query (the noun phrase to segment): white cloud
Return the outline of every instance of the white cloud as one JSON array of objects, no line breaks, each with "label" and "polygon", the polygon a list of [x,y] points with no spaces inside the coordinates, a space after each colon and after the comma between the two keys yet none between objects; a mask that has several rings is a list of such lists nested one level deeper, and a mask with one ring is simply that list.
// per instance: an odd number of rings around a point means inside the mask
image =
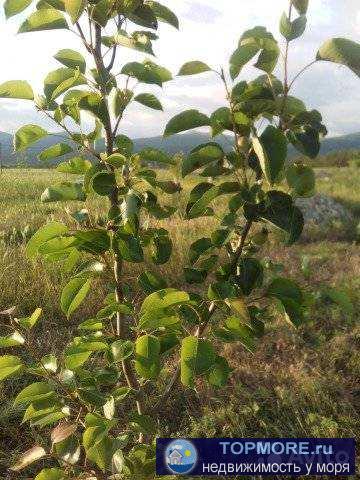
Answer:
[{"label": "white cloud", "polygon": [[[179,16],[181,24],[180,33],[164,24],[160,29],[160,39],[156,44],[157,61],[176,73],[181,65],[187,61],[195,59],[203,60],[215,68],[226,67],[229,57],[236,46],[238,39],[243,31],[256,25],[264,25],[279,37],[278,30],[279,17],[288,4],[288,0],[240,0],[223,0],[214,4],[213,0],[172,0],[168,3]],[[0,60],[3,67],[0,72],[0,83],[9,79],[28,79],[37,91],[41,91],[43,79],[49,70],[57,68],[58,64],[52,57],[60,48],[73,47],[76,39],[72,33],[60,31],[15,35],[20,19],[16,17],[6,22],[1,17],[0,42],[3,47],[0,52]],[[199,108],[208,114],[224,102],[223,87],[215,75],[207,73],[197,77],[178,78],[166,84],[163,89],[147,86],[141,87],[142,91],[155,92],[163,103],[167,113],[147,111],[144,107],[132,108],[125,118],[123,126],[124,132],[135,136],[160,135],[168,118],[186,108]],[[331,36],[345,36],[359,41],[360,12],[357,0],[310,0],[308,28],[303,39],[293,42],[290,57],[291,63],[290,71],[293,76],[300,68],[313,59],[320,43]],[[341,115],[354,119],[358,109],[356,102],[343,100],[352,87],[359,89],[359,81],[351,72],[331,66],[317,67],[306,73],[296,86],[295,93],[301,95],[312,108],[323,108],[332,133],[347,132],[354,128],[360,130],[356,123],[339,120],[336,105],[342,104]],[[21,103],[7,101],[0,105],[0,130],[13,130],[29,119],[35,122],[48,126],[35,111]],[[143,57],[132,51],[121,50],[121,63]],[[244,70],[245,74],[252,77],[259,73],[251,67]]]}]

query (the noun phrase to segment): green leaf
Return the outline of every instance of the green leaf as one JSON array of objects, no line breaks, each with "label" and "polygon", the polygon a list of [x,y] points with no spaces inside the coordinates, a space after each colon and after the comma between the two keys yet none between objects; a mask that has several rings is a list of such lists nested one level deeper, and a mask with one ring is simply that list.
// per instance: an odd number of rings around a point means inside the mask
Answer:
[{"label": "green leaf", "polygon": [[134,347],[133,343],[129,340],[118,340],[111,345],[111,351],[113,358],[115,362],[121,362],[126,359],[130,357],[133,353],[134,351]]},{"label": "green leaf", "polygon": [[[48,100],[52,100],[74,86],[86,84],[86,79],[80,72],[70,68],[65,67],[61,67],[49,73],[46,77],[44,81],[44,94]],[[76,100],[79,101],[82,97],[86,95],[86,92],[77,90]]]},{"label": "green leaf", "polygon": [[27,81],[17,80],[8,81],[0,85],[0,98],[9,98],[18,99],[33,100],[34,96],[33,91],[30,85]]},{"label": "green leaf", "polygon": [[303,101],[295,97],[289,95],[285,98],[281,94],[276,98],[275,103],[279,114],[289,116],[295,116],[307,111],[305,105]]},{"label": "green leaf", "polygon": [[128,156],[133,152],[134,144],[130,138],[124,135],[118,135],[115,139],[115,143],[117,147],[123,155]]},{"label": "green leaf", "polygon": [[47,257],[52,255],[56,256],[58,254],[60,255],[59,259],[62,259],[65,253],[65,257],[72,252],[75,241],[75,237],[69,236],[64,237],[58,237],[50,240],[45,243],[39,247],[38,253],[43,256]]},{"label": "green leaf", "polygon": [[268,296],[277,298],[281,303],[287,318],[291,323],[297,327],[303,322],[304,318],[302,309],[302,305],[304,301],[303,293],[297,284],[291,280],[280,277],[273,280],[267,289],[266,294]]},{"label": "green leaf", "polygon": [[104,473],[111,465],[112,457],[115,451],[115,447],[113,439],[108,435],[106,429],[99,427],[89,427],[84,431],[83,438],[83,443],[85,450],[87,458],[92,462],[94,462]]},{"label": "green leaf", "polygon": [[263,268],[261,264],[257,259],[245,257],[240,259],[238,266],[238,274],[235,279],[236,283],[241,289],[244,295],[250,295],[253,289],[261,287],[263,282]]},{"label": "green leaf", "polygon": [[75,465],[79,461],[80,457],[81,451],[78,439],[74,435],[55,445],[55,451],[57,456],[59,460],[67,463],[67,465]]},{"label": "green leaf", "polygon": [[225,182],[222,184],[214,186],[205,192],[191,207],[187,215],[189,219],[198,217],[205,213],[207,207],[213,200],[219,196],[227,194],[239,192],[241,188],[240,184],[237,182]]},{"label": "green leaf", "polygon": [[19,459],[17,463],[11,467],[9,468],[13,471],[19,471],[23,469],[29,465],[39,460],[45,456],[46,456],[46,452],[43,447],[36,445],[22,454],[21,454]]},{"label": "green leaf", "polygon": [[32,3],[32,0],[5,0],[4,5],[4,7],[5,15],[7,19],[22,12],[23,11]]},{"label": "green leaf", "polygon": [[65,364],[66,368],[70,370],[74,370],[80,367],[81,366],[88,360],[92,353],[91,351],[76,351],[75,349],[65,353]]},{"label": "green leaf", "polygon": [[202,73],[209,71],[211,71],[211,68],[206,64],[200,61],[192,61],[184,64],[181,68],[178,74],[178,76],[183,76],[194,75]]},{"label": "green leaf", "polygon": [[152,253],[151,257],[153,262],[158,265],[162,265],[168,262],[171,256],[172,250],[172,241],[169,236],[167,231],[163,229],[158,229],[160,230],[155,231],[153,235],[151,244],[152,248]]},{"label": "green leaf", "polygon": [[25,368],[20,358],[16,356],[6,355],[0,357],[0,382],[6,378],[12,377],[18,375]]},{"label": "green leaf", "polygon": [[189,251],[189,260],[191,264],[194,264],[200,257],[202,255],[209,252],[209,250],[212,250],[213,246],[212,240],[209,238],[202,238],[198,240],[191,244]]},{"label": "green leaf", "polygon": [[25,341],[24,337],[17,331],[15,331],[15,332],[6,336],[4,336],[0,337],[0,348],[4,348],[23,345]]},{"label": "green leaf", "polygon": [[303,154],[313,159],[317,157],[320,151],[321,145],[320,146],[319,132],[312,128],[305,128],[305,130],[300,132],[287,132],[287,136],[289,140],[295,148]]},{"label": "green leaf", "polygon": [[113,5],[111,1],[112,0],[99,0],[94,4],[90,6],[90,16],[92,20],[96,23],[100,25],[105,28],[110,18],[110,12]]},{"label": "green leaf", "polygon": [[108,120],[108,111],[107,106],[105,101],[100,94],[92,92],[94,93],[88,93],[80,99],[78,105],[80,109],[90,112],[94,116],[100,120],[104,124],[106,124]]},{"label": "green leaf", "polygon": [[275,68],[277,64],[280,53],[279,46],[275,40],[271,40],[266,42],[264,48],[261,52],[255,67],[267,73],[272,73]]},{"label": "green leaf", "polygon": [[147,68],[144,64],[137,62],[132,62],[127,64],[122,68],[121,73],[135,78],[140,82],[148,84],[154,84],[162,86],[162,82],[163,83],[159,74],[151,69],[152,68]]},{"label": "green leaf", "polygon": [[[111,165],[115,168],[122,168],[126,163],[126,158],[123,154],[115,153],[106,158],[106,163],[110,164]],[[116,182],[113,182],[113,186],[114,184]]]},{"label": "green leaf", "polygon": [[347,66],[358,76],[360,77],[360,44],[356,42],[343,38],[334,38],[327,41],[322,45],[317,54],[316,60],[323,60]]},{"label": "green leaf", "polygon": [[156,29],[158,28],[158,22],[154,12],[150,6],[146,4],[141,3],[136,9],[132,11],[127,13],[127,18],[131,21],[139,25],[143,26],[147,28]]},{"label": "green leaf", "polygon": [[155,63],[151,60],[150,59],[146,59],[142,62],[147,70],[152,72],[157,75],[160,79],[162,83],[165,83],[172,80],[172,73],[167,69]]},{"label": "green leaf", "polygon": [[174,158],[158,149],[149,147],[140,151],[139,153],[141,160],[147,163],[150,163],[155,162],[160,164],[171,165],[175,165],[176,162],[175,162]]},{"label": "green leaf", "polygon": [[304,219],[301,210],[293,204],[292,198],[282,192],[272,191],[267,193],[268,205],[265,211],[260,213],[260,217],[287,233],[286,240],[288,245],[290,245],[297,241],[301,235],[304,225]]},{"label": "green leaf", "polygon": [[217,356],[214,364],[211,370],[208,374],[208,380],[211,385],[218,388],[226,386],[230,375],[232,371],[226,359],[220,356]]},{"label": "green leaf", "polygon": [[211,235],[211,241],[214,246],[219,248],[221,247],[225,244],[228,239],[230,234],[230,230],[229,229],[219,228],[221,229],[214,230]]},{"label": "green leaf", "polygon": [[57,359],[55,355],[49,355],[42,357],[41,362],[42,366],[46,369],[44,370],[54,373],[56,373],[58,366],[58,364]]},{"label": "green leaf", "polygon": [[84,364],[89,358],[93,352],[102,352],[107,350],[108,346],[106,343],[97,341],[84,341],[70,346],[66,348],[65,353],[65,364],[66,368],[70,370],[74,370],[78,368]]},{"label": "green leaf", "polygon": [[50,7],[55,8],[53,9],[59,10],[64,12],[65,10],[64,0],[40,0],[36,5],[36,7],[38,10],[43,9],[47,9]]},{"label": "green leaf", "polygon": [[53,145],[46,149],[41,152],[38,157],[40,161],[47,161],[67,154],[73,151],[72,147],[71,147],[67,144],[63,143],[59,143],[54,145]]},{"label": "green leaf", "polygon": [[59,237],[63,235],[68,231],[68,227],[62,223],[56,222],[51,222],[40,228],[31,238],[27,244],[26,249],[27,256],[30,258],[34,258],[38,255],[38,251],[41,246],[51,239]]},{"label": "green leaf", "polygon": [[92,165],[90,161],[80,157],[75,157],[66,162],[64,162],[58,165],[56,169],[58,172],[71,174],[75,174],[79,175],[84,174],[90,169]]},{"label": "green leaf", "polygon": [[87,3],[85,0],[64,0],[66,12],[70,15],[72,22],[75,23],[78,21],[86,7]]},{"label": "green leaf", "polygon": [[136,351],[135,368],[138,375],[143,378],[148,379],[153,379],[157,378],[160,372],[160,342],[158,338],[150,335],[145,335],[138,338],[136,342]]},{"label": "green leaf", "polygon": [[209,118],[205,115],[201,113],[197,110],[188,110],[184,112],[177,115],[170,120],[167,125],[164,134],[165,137],[196,128],[209,125]]},{"label": "green leaf", "polygon": [[111,392],[113,397],[115,400],[115,402],[119,402],[125,399],[132,391],[132,389],[128,387],[120,387],[118,388],[117,388]]},{"label": "green leaf", "polygon": [[45,468],[33,479],[36,480],[68,480],[69,477],[68,477],[64,471],[58,468]]},{"label": "green leaf", "polygon": [[64,182],[60,184],[48,187],[41,196],[41,201],[44,203],[48,203],[62,201],[85,201],[86,197],[81,183],[76,183]]},{"label": "green leaf", "polygon": [[233,80],[238,77],[243,67],[257,54],[259,50],[259,46],[255,44],[246,44],[244,45],[240,45],[235,51],[232,55],[230,59],[230,75]]},{"label": "green leaf", "polygon": [[152,312],[146,313],[141,316],[138,328],[141,331],[154,331],[160,329],[162,330],[176,326],[179,324],[179,317],[173,313],[165,310],[159,310]]},{"label": "green leaf", "polygon": [[299,196],[304,197],[312,195],[314,191],[315,187],[315,174],[312,168],[301,164],[292,164],[286,171],[286,179],[289,187]]},{"label": "green leaf", "polygon": [[112,463],[113,471],[115,471],[117,473],[121,473],[123,470],[125,463],[124,455],[121,449],[118,449],[114,454],[112,458]]},{"label": "green leaf", "polygon": [[234,127],[234,124],[230,110],[228,107],[222,107],[213,112],[210,118],[210,123],[212,131],[212,138],[220,134],[225,130],[233,131]]},{"label": "green leaf", "polygon": [[294,6],[300,15],[306,14],[308,9],[309,1],[310,0],[292,0],[292,2]]},{"label": "green leaf", "polygon": [[91,286],[91,279],[79,277],[80,278],[72,278],[69,282],[64,288],[61,295],[60,305],[62,310],[67,316],[69,318],[72,314],[81,304],[85,299],[90,290]]},{"label": "green leaf", "polygon": [[301,15],[296,19],[294,21],[290,21],[287,14],[284,12],[281,18],[280,25],[280,31],[283,37],[289,42],[301,36],[304,32],[306,28],[307,20],[306,15]]},{"label": "green leaf", "polygon": [[94,229],[92,230],[77,230],[74,234],[77,240],[77,244],[76,245],[79,250],[87,252],[93,254],[101,254],[109,250],[110,246],[110,238],[107,231],[102,229]]},{"label": "green leaf", "polygon": [[165,279],[160,275],[154,272],[145,271],[140,274],[137,280],[138,283],[142,289],[145,293],[150,294],[159,290],[166,288],[167,284]]},{"label": "green leaf", "polygon": [[33,124],[29,124],[22,127],[15,133],[14,142],[14,148],[15,152],[26,150],[29,146],[43,138],[49,134],[41,127]]},{"label": "green leaf", "polygon": [[65,418],[66,418],[67,415],[68,414],[62,411],[55,411],[55,412],[45,415],[36,420],[31,422],[31,425],[34,426],[43,427],[47,426],[52,425]]},{"label": "green leaf", "polygon": [[225,326],[218,329],[214,331],[215,337],[226,343],[240,342],[251,354],[256,350],[256,336],[254,330],[246,324],[242,323],[240,319],[234,316],[233,316],[226,319]]},{"label": "green leaf", "polygon": [[42,314],[42,310],[41,308],[37,308],[32,314],[30,317],[20,318],[22,319],[17,319],[17,322],[24,328],[29,330],[29,329],[33,328],[39,319]]},{"label": "green leaf", "polygon": [[[85,73],[86,67],[86,63],[84,57],[79,53],[73,50],[69,49],[62,49],[53,57],[67,67],[74,69],[79,68],[80,72]],[[69,2],[69,0],[66,1]]]},{"label": "green leaf", "polygon": [[169,308],[175,306],[180,305],[189,301],[189,295],[185,292],[177,290],[172,288],[168,288],[153,293],[145,298],[140,310],[140,315],[151,312],[155,312]]},{"label": "green leaf", "polygon": [[255,56],[258,51],[261,51],[255,66],[256,67],[270,74],[276,66],[280,52],[278,45],[272,34],[268,32],[264,27],[256,27],[245,32],[241,37],[238,48],[234,53],[230,63],[230,73],[233,79],[237,77],[243,67],[249,60]]},{"label": "green leaf", "polygon": [[303,307],[290,298],[284,298],[278,301],[278,310],[284,317],[287,322],[292,325],[298,328],[298,327],[302,325],[304,321],[304,312]]},{"label": "green leaf", "polygon": [[190,336],[183,339],[181,350],[181,381],[186,387],[195,388],[195,377],[207,373],[215,363],[215,354],[211,343],[194,336]]},{"label": "green leaf", "polygon": [[277,182],[278,178],[284,167],[287,155],[287,141],[285,135],[278,129],[272,126],[268,126],[259,139],[258,137],[253,137],[253,145],[255,152],[259,159],[262,170],[267,181],[272,185]]},{"label": "green leaf", "polygon": [[115,239],[118,250],[123,260],[133,263],[142,263],[144,260],[144,256],[142,247],[139,239],[132,235],[118,232]]},{"label": "green leaf", "polygon": [[18,33],[32,32],[37,31],[49,30],[60,29],[68,29],[67,23],[64,17],[61,13],[54,9],[42,9],[37,11],[32,14],[28,18],[21,26]]},{"label": "green leaf", "polygon": [[128,194],[124,198],[123,202],[121,205],[121,214],[125,225],[131,233],[136,233],[137,229],[138,216],[141,203],[138,194],[132,190],[129,190]]},{"label": "green leaf", "polygon": [[162,105],[155,95],[147,93],[137,95],[134,99],[134,100],[143,105],[153,109],[156,110],[161,110],[162,112],[163,108]]},{"label": "green leaf", "polygon": [[134,32],[130,35],[124,30],[119,30],[114,36],[108,37],[103,37],[102,40],[107,47],[111,47],[115,45],[120,45],[124,47],[147,53],[154,55],[151,41],[153,37],[151,36],[149,32],[144,31]]},{"label": "green leaf", "polygon": [[[29,404],[25,412],[21,423],[23,424],[29,421],[31,426],[35,422],[42,418],[43,418],[56,411],[58,411],[59,405],[57,401],[55,392],[51,392],[49,395],[45,395],[44,397]],[[44,373],[43,368],[38,368],[39,374],[43,375]],[[32,374],[34,369],[31,369]],[[35,374],[37,373],[35,369]]]},{"label": "green leaf", "polygon": [[115,174],[104,171],[105,172],[100,172],[94,175],[91,180],[91,186],[95,193],[101,196],[109,196],[113,192],[116,185],[116,181]]},{"label": "green leaf", "polygon": [[184,158],[182,165],[182,176],[183,178],[187,175],[204,166],[217,161],[221,160],[224,156],[224,152],[222,148],[219,144],[212,142],[200,145],[191,151],[189,155]]},{"label": "green leaf", "polygon": [[14,401],[14,405],[18,405],[29,404],[35,401],[46,398],[53,394],[53,390],[48,383],[44,382],[36,382],[24,388],[16,397]]},{"label": "green leaf", "polygon": [[[44,419],[54,412],[59,412],[59,407],[60,405],[57,400],[55,392],[50,392],[50,393],[39,399],[29,404],[25,412],[21,423],[23,424],[26,422],[30,421],[30,425],[33,426],[35,422]],[[41,366],[37,369],[40,375],[45,375]],[[31,373],[33,373],[34,369],[31,369]],[[35,369],[35,375],[37,372]]]},{"label": "green leaf", "polygon": [[101,320],[95,319],[89,319],[82,322],[81,322],[77,328],[81,331],[98,331],[103,329],[104,328],[104,324]]},{"label": "green leaf", "polygon": [[141,432],[146,433],[152,435],[156,432],[156,423],[154,419],[149,415],[141,415],[137,413],[134,413],[129,416],[129,420],[134,423],[138,426]]},{"label": "green leaf", "polygon": [[174,28],[179,29],[179,21],[176,15],[167,7],[156,1],[152,0],[151,0],[146,3],[150,6],[150,7],[158,20],[169,24],[174,27]]}]

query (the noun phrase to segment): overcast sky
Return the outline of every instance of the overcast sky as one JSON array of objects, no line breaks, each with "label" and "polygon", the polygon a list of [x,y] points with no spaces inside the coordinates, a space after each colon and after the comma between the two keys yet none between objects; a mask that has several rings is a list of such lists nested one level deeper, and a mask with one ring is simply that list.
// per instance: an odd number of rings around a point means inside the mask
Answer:
[{"label": "overcast sky", "polygon": [[[190,60],[203,60],[214,68],[227,67],[229,57],[236,47],[237,42],[243,31],[257,25],[264,25],[281,40],[278,30],[279,19],[289,0],[176,0],[162,0],[179,15],[181,27],[179,32],[162,23],[159,30],[160,38],[155,44],[156,61],[176,73],[182,64]],[[58,68],[59,64],[51,57],[61,48],[76,48],[78,39],[70,32],[60,31],[16,34],[19,23],[25,16],[15,17],[6,21],[1,11],[0,46],[0,83],[7,80],[18,79],[28,80],[36,92],[41,93],[43,79],[49,71]],[[331,136],[360,131],[360,79],[345,68],[321,62],[305,73],[296,85],[293,93],[304,99],[308,107],[318,109],[322,112]],[[122,132],[137,137],[162,134],[164,126],[170,117],[187,108],[197,108],[208,114],[224,103],[223,87],[212,73],[207,73],[194,77],[178,77],[173,81],[165,84],[163,89],[144,86],[140,91],[151,91],[157,94],[164,104],[165,112],[154,112],[142,106],[131,107],[124,120]],[[360,42],[360,0],[310,0],[308,24],[305,35],[292,43],[290,57],[292,75],[315,58],[316,52],[321,43],[330,37],[343,36]],[[53,129],[42,116],[33,110],[30,102],[0,99],[0,131],[13,132],[25,123],[35,123]],[[143,56],[131,50],[122,49],[118,66],[129,60],[141,60]],[[251,66],[243,71],[240,78],[253,77],[261,73]]]}]

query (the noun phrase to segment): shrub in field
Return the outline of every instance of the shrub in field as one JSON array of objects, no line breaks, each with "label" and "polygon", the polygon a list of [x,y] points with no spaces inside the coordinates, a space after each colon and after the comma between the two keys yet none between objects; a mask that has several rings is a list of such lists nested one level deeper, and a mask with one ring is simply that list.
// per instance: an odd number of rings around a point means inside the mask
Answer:
[{"label": "shrub in field", "polygon": [[[307,0],[293,0],[279,27],[285,39],[285,70],[283,82],[272,75],[281,54],[277,40],[263,26],[244,32],[230,61],[230,76],[225,70],[215,71],[224,86],[228,103],[209,117],[194,109],[180,114],[167,123],[165,136],[209,125],[214,137],[228,130],[233,134],[234,146],[226,152],[215,141],[196,147],[181,163],[183,178],[195,172],[216,182],[199,182],[190,193],[185,214],[188,220],[216,214],[219,224],[209,237],[201,238],[190,246],[183,290],[174,289],[155,269],[169,260],[173,243],[166,229],[152,226],[150,219],[165,219],[175,214],[176,207],[159,203],[159,193],[174,194],[181,189],[177,183],[159,178],[153,165],[172,166],[175,160],[164,152],[150,148],[134,153],[132,140],[120,133],[123,114],[134,101],[159,111],[163,106],[153,94],[134,89],[149,84],[161,86],[173,78],[167,69],[146,58],[143,62],[131,62],[114,71],[118,50],[124,46],[151,55],[159,21],[178,27],[177,17],[166,7],[153,0],[48,0],[39,2],[20,28],[20,33],[67,28],[78,35],[92,65],[76,50],[62,49],[55,56],[61,66],[45,78],[43,95],[35,95],[27,81],[10,81],[0,85],[0,97],[33,100],[39,110],[63,129],[76,147],[61,142],[43,151],[39,157],[43,162],[70,154],[74,157],[61,163],[56,170],[74,175],[77,180],[47,187],[41,198],[42,202],[65,202],[73,220],[67,225],[55,221],[40,228],[26,245],[29,259],[40,257],[56,263],[70,278],[62,291],[60,305],[67,318],[71,318],[99,282],[109,292],[93,318],[79,319],[76,333],[61,354],[39,352],[36,340],[36,326],[41,320],[41,308],[28,317],[16,318],[12,308],[1,313],[10,334],[0,337],[0,346],[11,352],[0,357],[0,380],[21,376],[28,384],[13,401],[24,410],[23,423],[29,423],[35,440],[34,446],[22,455],[11,469],[16,472],[41,464],[36,480],[59,480],[79,478],[153,478],[155,466],[154,439],[164,429],[161,406],[168,400],[179,377],[185,388],[195,389],[199,378],[215,387],[225,386],[232,371],[223,353],[223,345],[235,341],[253,353],[271,318],[280,312],[291,325],[302,325],[307,299],[298,284],[277,274],[274,265],[261,261],[261,248],[275,229],[289,246],[298,240],[303,228],[303,216],[294,203],[294,197],[310,195],[314,188],[314,175],[310,167],[300,164],[285,167],[288,142],[313,159],[320,149],[319,137],[327,132],[318,111],[308,111],[302,101],[290,94],[294,81],[288,75],[289,45],[305,31]],[[339,39],[328,42],[319,52],[318,58],[347,64],[358,73],[356,54],[358,45]],[[108,207],[106,222],[97,222],[91,211],[70,209],[73,201],[84,201],[92,194],[101,196]],[[40,125],[24,125],[15,135],[14,150],[21,151],[48,134]],[[261,75],[253,81],[235,83],[243,67],[255,56]],[[123,281],[123,266],[129,262],[145,265],[134,286]],[[5,12],[8,17],[23,12],[32,2],[28,0],[5,0]],[[200,74],[212,69],[198,60],[183,65],[178,75]],[[81,128],[84,113],[94,116],[94,129],[88,134]],[[225,212],[215,213],[212,206],[222,196],[228,197]],[[165,368],[169,355],[179,365],[169,374]],[[99,152],[95,145],[105,132],[105,151]],[[202,287],[209,273],[211,277],[206,291]],[[278,183],[286,181],[285,192]]]}]

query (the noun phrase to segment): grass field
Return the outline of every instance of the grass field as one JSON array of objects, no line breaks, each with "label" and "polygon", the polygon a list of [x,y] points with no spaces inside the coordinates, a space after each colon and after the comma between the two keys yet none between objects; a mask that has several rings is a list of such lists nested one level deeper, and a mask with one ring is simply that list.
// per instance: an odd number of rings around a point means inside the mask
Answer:
[{"label": "grass field", "polygon": [[[266,256],[274,262],[282,264],[285,272],[304,283],[313,300],[307,324],[297,331],[280,321],[268,326],[267,333],[256,355],[251,355],[239,346],[226,347],[234,374],[228,387],[219,391],[211,390],[203,384],[196,393],[179,390],[175,402],[163,408],[168,420],[168,428],[164,435],[180,433],[191,436],[268,436],[301,437],[311,436],[330,437],[342,436],[359,437],[360,429],[360,321],[360,247],[354,242],[356,231],[346,232],[340,241],[334,241],[330,231],[324,240],[324,234],[312,232],[307,241],[289,249],[266,245]],[[45,320],[37,334],[37,342],[44,352],[50,352],[67,341],[72,328],[58,308],[59,291],[66,279],[53,265],[27,261],[24,252],[24,239],[35,229],[51,219],[61,219],[71,223],[69,214],[61,204],[41,204],[38,197],[49,184],[59,182],[62,175],[50,170],[10,170],[4,170],[0,178],[0,256],[1,260],[0,281],[0,310],[16,304],[23,315],[28,314],[39,306],[43,306]],[[6,479],[5,472],[13,453],[26,450],[32,444],[25,428],[19,427],[20,412],[14,410],[8,397],[10,392],[18,388],[14,383],[7,387],[0,386],[0,479]],[[186,245],[205,234],[210,227],[208,218],[187,223],[178,215],[166,222],[176,246],[171,262],[161,270],[173,286],[181,286]],[[358,223],[360,219],[360,169],[347,167],[322,170],[327,175],[319,175],[318,191],[331,195],[352,210]],[[353,309],[330,302],[326,290],[335,287],[347,293],[353,305]],[[74,320],[93,312],[99,297],[95,294]],[[104,209],[103,200],[92,199],[92,204],[100,215]],[[125,272],[126,280],[132,282],[139,272],[132,268]],[[173,416],[174,409],[184,414]],[[184,202],[181,194],[175,201]]]}]

